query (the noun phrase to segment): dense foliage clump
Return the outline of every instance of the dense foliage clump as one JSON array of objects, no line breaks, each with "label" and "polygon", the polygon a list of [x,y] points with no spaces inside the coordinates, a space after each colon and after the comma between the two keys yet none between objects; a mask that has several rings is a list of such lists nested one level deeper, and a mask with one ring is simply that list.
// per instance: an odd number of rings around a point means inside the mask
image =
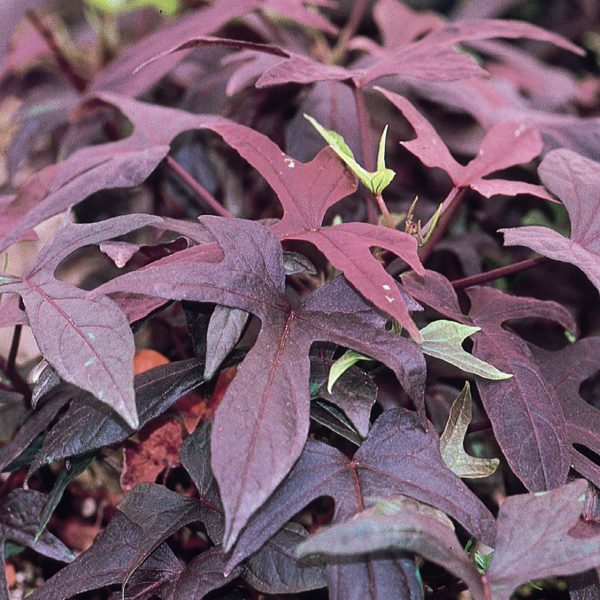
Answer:
[{"label": "dense foliage clump", "polygon": [[85,595],[90,598],[329,598],[338,600],[452,598],[467,590],[475,600],[503,600],[521,592],[591,598],[599,595],[600,535],[596,486],[600,486],[600,75],[600,6],[593,2],[477,0],[460,2],[252,0],[24,1],[0,6],[0,116],[3,120],[0,211],[0,472],[0,539],[4,554],[0,598],[54,599]]}]

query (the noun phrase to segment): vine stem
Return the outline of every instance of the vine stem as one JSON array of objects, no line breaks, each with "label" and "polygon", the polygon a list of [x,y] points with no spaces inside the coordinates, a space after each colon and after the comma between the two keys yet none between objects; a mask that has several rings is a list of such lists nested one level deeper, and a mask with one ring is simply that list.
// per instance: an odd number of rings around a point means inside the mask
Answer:
[{"label": "vine stem", "polygon": [[381,194],[376,194],[374,197],[381,212],[384,218],[386,224],[390,229],[395,229],[395,225],[393,219]]},{"label": "vine stem", "polygon": [[[78,72],[64,52],[52,31],[33,10],[28,10],[27,16],[31,23],[43,37],[57,62],[73,86],[80,94],[84,92],[90,82]],[[167,155],[164,161],[170,171],[186,184],[202,201],[212,209],[215,214],[225,217],[233,217],[232,213],[224,207],[178,162],[172,156]]]},{"label": "vine stem", "polygon": [[451,282],[454,289],[458,290],[486,283],[508,276],[519,273],[534,267],[547,263],[551,260],[543,255],[537,257],[528,259],[475,275],[455,280]]},{"label": "vine stem", "polygon": [[168,155],[163,159],[168,168],[192,190],[198,196],[212,209],[214,213],[220,216],[230,218],[234,216],[228,209],[221,205],[207,189],[203,186],[179,163],[171,156]]},{"label": "vine stem", "polygon": [[352,6],[352,9],[348,21],[340,33],[336,44],[331,53],[331,57],[330,59],[333,64],[338,63],[344,57],[349,42],[357,31],[363,19],[368,6],[368,0],[355,0]]},{"label": "vine stem", "polygon": [[26,14],[28,19],[45,40],[58,64],[76,90],[81,93],[86,89],[88,82],[77,70],[65,54],[63,50],[57,41],[53,32],[33,10],[28,10]]},{"label": "vine stem", "polygon": [[6,371],[9,376],[11,380],[16,372],[16,362],[21,338],[22,330],[22,326],[23,325],[19,324],[14,327],[13,335],[7,361]]}]

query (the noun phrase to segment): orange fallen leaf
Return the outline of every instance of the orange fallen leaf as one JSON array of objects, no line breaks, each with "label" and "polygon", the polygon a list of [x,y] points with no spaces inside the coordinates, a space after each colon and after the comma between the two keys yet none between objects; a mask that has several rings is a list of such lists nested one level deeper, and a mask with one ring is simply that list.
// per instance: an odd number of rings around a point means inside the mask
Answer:
[{"label": "orange fallen leaf", "polygon": [[179,465],[179,451],[184,439],[184,432],[181,422],[171,417],[164,417],[155,420],[141,431],[139,442],[125,447],[123,451],[123,467],[120,479],[122,490],[129,490],[139,483],[146,482],[153,483],[161,472],[166,468],[173,468]]},{"label": "orange fallen leaf", "polygon": [[150,349],[139,349],[135,351],[134,362],[134,372],[136,375],[161,365],[169,363],[169,359],[157,351]]}]

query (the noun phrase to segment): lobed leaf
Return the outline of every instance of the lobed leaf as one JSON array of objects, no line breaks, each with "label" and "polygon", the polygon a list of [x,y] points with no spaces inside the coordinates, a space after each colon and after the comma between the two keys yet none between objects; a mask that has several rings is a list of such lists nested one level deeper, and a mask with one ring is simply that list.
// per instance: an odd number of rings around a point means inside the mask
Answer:
[{"label": "lobed leaf", "polygon": [[487,477],[495,472],[500,462],[498,458],[477,458],[466,453],[464,447],[465,436],[472,417],[472,401],[469,382],[465,382],[463,389],[453,402],[450,411],[449,417],[443,432],[440,437],[440,451],[445,463],[454,473],[463,478],[478,478]]},{"label": "lobed leaf", "polygon": [[456,322],[445,320],[436,320],[421,329],[423,340],[421,347],[424,353],[454,365],[465,371],[490,380],[501,380],[511,378],[511,374],[501,372],[492,365],[481,360],[468,353],[462,348],[462,344],[466,338],[478,332],[482,328],[463,325]]}]

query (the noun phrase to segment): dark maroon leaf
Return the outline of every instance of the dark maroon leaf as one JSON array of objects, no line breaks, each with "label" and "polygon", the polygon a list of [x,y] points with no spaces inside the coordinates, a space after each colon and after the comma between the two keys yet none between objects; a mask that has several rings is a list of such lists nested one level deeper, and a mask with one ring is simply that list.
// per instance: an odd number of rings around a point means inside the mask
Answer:
[{"label": "dark maroon leaf", "polygon": [[[314,589],[325,585],[324,573],[320,568],[306,564],[295,556],[295,546],[307,536],[303,527],[290,525],[279,532],[271,539],[241,568],[234,569],[229,575],[242,573],[244,578],[257,589],[266,593],[290,593]],[[210,426],[206,423],[198,427],[181,448],[181,462],[192,478],[199,494],[199,502],[205,507],[204,523],[212,540],[217,544],[221,541],[223,533],[224,515],[216,483],[210,468]],[[220,568],[221,576],[225,568],[226,560],[221,557]]]},{"label": "dark maroon leaf", "polygon": [[377,396],[377,386],[369,375],[356,366],[351,367],[337,380],[330,394],[327,390],[327,383],[330,369],[334,361],[314,358],[311,362],[311,385],[319,386],[312,395],[322,398],[338,406],[345,414],[363,438],[367,436],[370,426],[370,415]]},{"label": "dark maroon leaf", "polygon": [[598,575],[597,569],[591,569],[583,573],[569,577],[567,579],[569,586],[570,600],[598,600],[600,597],[600,581]]},{"label": "dark maroon leaf", "polygon": [[494,554],[484,581],[493,598],[507,600],[518,585],[529,580],[545,578],[552,576],[576,574],[598,565],[600,561],[600,529],[597,524],[585,523],[580,518],[584,505],[587,482],[579,480],[549,492],[508,497],[500,508]]},{"label": "dark maroon leaf", "polygon": [[511,468],[527,487],[533,491],[553,488],[563,484],[566,480],[570,462],[565,419],[555,392],[542,375],[526,343],[515,334],[503,328],[503,322],[513,319],[536,317],[555,320],[569,330],[577,328],[567,310],[556,303],[510,296],[492,288],[474,287],[466,291],[472,304],[468,317],[463,315],[451,283],[441,274],[429,271],[424,278],[409,275],[403,278],[407,291],[416,298],[447,317],[468,325],[481,327],[481,331],[474,335],[473,355],[491,363],[504,372],[514,374],[511,379],[491,383],[478,377],[477,384],[485,409],[492,423],[497,440]]},{"label": "dark maroon leaf", "polygon": [[39,553],[59,561],[68,562],[72,560],[73,556],[69,549],[65,547],[63,543],[52,534],[45,531],[36,542],[35,537],[40,524],[40,514],[48,498],[43,494],[34,490],[16,489],[7,494],[0,503],[0,537],[2,541],[0,545],[2,549],[6,540],[11,540],[21,545],[31,548]]},{"label": "dark maroon leaf", "polygon": [[[289,471],[301,452],[307,436],[309,417],[309,348],[314,341],[329,341],[353,348],[385,363],[393,369],[402,384],[422,412],[424,380],[423,359],[417,345],[384,329],[385,319],[375,313],[340,279],[314,293],[297,309],[292,309],[283,293],[285,279],[281,247],[272,232],[260,224],[239,220],[202,217],[201,221],[216,239],[224,254],[222,263],[200,263],[195,247],[118,278],[97,289],[95,293],[107,293],[119,290],[140,293],[149,293],[171,299],[213,302],[251,312],[261,319],[262,329],[255,344],[240,367],[217,410],[212,437],[212,467],[219,484],[227,518],[225,546],[230,547],[251,515],[268,497]],[[171,267],[174,259],[178,265],[177,271]]]},{"label": "dark maroon leaf", "polygon": [[567,238],[547,227],[532,226],[499,230],[505,235],[505,246],[520,245],[525,246],[553,259],[573,264],[582,270],[600,292],[600,198],[598,194],[600,183],[600,163],[588,159],[570,150],[563,149],[550,152],[544,159],[539,168],[540,177],[546,187],[562,201],[569,214],[571,225],[571,236]]},{"label": "dark maroon leaf", "polygon": [[203,505],[192,498],[188,498],[159,485],[143,483],[136,486],[118,507],[129,519],[143,530],[143,535],[137,545],[134,553],[129,560],[125,574],[124,584],[131,575],[154,550],[166,539],[184,526],[192,522],[204,520],[204,516],[207,510]]},{"label": "dark maroon leaf", "polygon": [[600,337],[590,337],[565,346],[561,351],[549,352],[533,346],[531,350],[547,382],[554,390],[561,403],[566,418],[568,438],[570,445],[572,467],[596,485],[600,485],[600,467],[574,445],[587,448],[600,456],[600,410],[589,404],[581,397],[579,390],[582,382],[600,370]]},{"label": "dark maroon leaf", "polygon": [[180,456],[181,463],[191,477],[198,492],[198,500],[205,508],[204,524],[211,539],[215,544],[220,544],[224,530],[224,514],[216,481],[211,471],[210,432],[210,423],[203,423],[189,436],[181,447]]},{"label": "dark maroon leaf", "polygon": [[474,565],[458,540],[451,522],[442,513],[403,496],[399,496],[386,500],[375,501],[375,506],[359,513],[349,520],[326,529],[312,537],[298,548],[299,555],[321,554],[331,558],[342,557],[357,557],[368,553],[392,551],[407,551],[414,552],[452,572],[467,583],[473,596],[480,599],[484,597],[483,588],[480,578]]},{"label": "dark maroon leaf", "polygon": [[420,159],[426,166],[440,168],[448,174],[455,188],[471,187],[488,198],[497,194],[513,196],[519,194],[530,194],[549,200],[554,200],[542,187],[528,183],[498,179],[482,179],[487,175],[521,163],[528,163],[542,152],[543,144],[542,139],[537,131],[517,122],[513,123],[506,122],[496,125],[489,130],[481,143],[477,156],[466,166],[461,165],[451,155],[444,142],[427,119],[417,111],[411,103],[400,95],[378,88],[381,93],[402,112],[417,134],[417,139],[400,143]]},{"label": "dark maroon leaf", "polygon": [[218,117],[192,114],[183,111],[146,104],[107,94],[98,94],[94,99],[117,106],[133,125],[133,132],[127,137],[119,141],[81,148],[60,164],[47,167],[29,181],[21,190],[15,199],[4,211],[0,233],[0,252],[19,240],[23,233],[47,219],[73,206],[99,190],[136,186],[144,181],[168,153],[171,141],[178,135],[186,130],[203,128],[224,121]]},{"label": "dark maroon leaf", "polygon": [[284,216],[273,228],[281,240],[293,239],[307,241],[319,248],[333,265],[342,271],[350,283],[374,305],[395,318],[408,330],[415,339],[421,338],[418,330],[410,318],[405,301],[397,287],[395,280],[373,259],[369,248],[378,247],[394,252],[419,273],[422,268],[416,253],[416,240],[406,233],[362,223],[346,223],[333,226],[322,226],[326,210],[354,191],[356,187],[355,179],[329,148],[324,149],[310,163],[302,163],[288,156],[275,144],[261,134],[237,124],[212,128],[246,160],[259,171],[276,193],[284,208]]},{"label": "dark maroon leaf", "polygon": [[96,539],[90,549],[82,553],[71,563],[48,580],[30,595],[31,600],[54,600],[58,598],[68,598],[76,594],[122,582],[126,570],[135,553],[136,548],[143,536],[143,529],[130,520],[120,511],[116,511],[108,526]]},{"label": "dark maroon leaf", "polygon": [[242,577],[256,589],[267,594],[291,594],[324,587],[328,584],[324,569],[310,564],[297,557],[296,547],[309,536],[303,526],[291,523],[284,527],[253,556],[244,565]]},{"label": "dark maroon leaf", "polygon": [[[44,444],[31,467],[31,473],[44,464],[63,458],[86,453],[124,440],[132,435],[135,431],[122,422],[105,404],[89,403],[90,397],[79,397],[75,391],[76,399],[58,422],[49,432],[45,439]],[[195,358],[159,366],[136,376],[135,383],[136,401],[141,427],[167,410],[182,396],[197,387],[203,382],[202,367]]]},{"label": "dark maroon leaf", "polygon": [[223,573],[226,562],[226,558],[220,546],[216,546],[198,555],[184,568],[170,593],[164,597],[169,600],[194,600],[198,598],[203,598],[212,591],[218,589],[234,579],[238,578],[242,569],[238,567],[225,577]]},{"label": "dark maroon leaf", "polygon": [[125,593],[125,600],[141,600],[152,597],[159,592],[162,598],[168,597],[170,587],[177,579],[185,568],[184,563],[177,558],[165,541],[148,557],[129,579]]},{"label": "dark maroon leaf", "polygon": [[97,399],[111,407],[133,428],[138,425],[133,386],[133,366],[134,340],[126,317],[109,298],[89,298],[83,290],[54,278],[54,272],[62,261],[80,247],[96,243],[110,237],[115,237],[161,220],[149,215],[128,215],[89,225],[76,225],[67,220],[54,237],[41,250],[21,282],[3,286],[3,290],[20,294],[22,298],[31,328],[41,352],[61,378],[93,394]]},{"label": "dark maroon leaf", "polygon": [[[312,500],[321,496],[332,496],[336,502],[334,522],[343,522],[365,508],[367,498],[405,494],[435,506],[453,516],[475,535],[492,543],[494,536],[494,520],[486,508],[445,465],[439,452],[437,435],[431,429],[428,434],[421,428],[415,414],[402,409],[392,409],[383,413],[375,423],[367,440],[350,461],[336,449],[322,443],[309,440],[304,452],[286,480],[251,521],[240,537],[231,557],[230,566],[236,565],[254,551],[289,519]],[[357,570],[365,566],[356,565]]]},{"label": "dark maroon leaf", "polygon": [[213,377],[223,361],[238,343],[250,314],[243,310],[218,305],[211,316],[208,326],[207,333],[206,364],[205,362],[204,378],[208,381]]},{"label": "dark maroon leaf", "polygon": [[490,565],[484,576],[480,577],[456,538],[452,528],[430,509],[418,505],[411,508],[411,502],[394,500],[381,501],[373,508],[361,513],[351,520],[334,526],[309,540],[299,550],[301,555],[317,552],[332,556],[351,556],[368,552],[395,549],[406,549],[414,551],[450,570],[467,582],[475,599],[489,598],[508,599],[517,586],[530,580],[577,573],[597,565],[600,553],[600,528],[595,524],[586,523],[580,520],[585,498],[586,481],[580,480],[551,491],[508,497],[501,506],[498,521],[498,530]]},{"label": "dark maroon leaf", "polygon": [[31,415],[20,428],[11,441],[3,445],[0,449],[0,471],[5,469],[12,462],[16,459],[28,448],[41,432],[43,432],[61,409],[70,399],[69,395],[63,392],[59,392],[51,398],[33,411]]}]

